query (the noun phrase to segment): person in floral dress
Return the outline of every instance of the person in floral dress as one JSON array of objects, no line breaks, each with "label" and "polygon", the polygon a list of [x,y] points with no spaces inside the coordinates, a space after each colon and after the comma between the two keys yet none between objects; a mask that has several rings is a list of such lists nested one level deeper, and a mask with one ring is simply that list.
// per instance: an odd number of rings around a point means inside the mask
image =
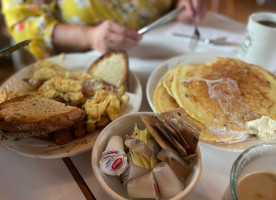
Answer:
[{"label": "person in floral dress", "polygon": [[137,33],[138,29],[148,24],[166,13],[173,8],[185,5],[186,8],[177,19],[184,22],[190,22],[194,16],[198,22],[202,19],[205,13],[205,6],[203,0],[180,0],[176,1],[172,0],[2,0],[2,12],[5,17],[6,23],[13,38],[18,42],[27,39],[33,39],[28,48],[37,58],[42,59],[61,52],[79,52],[94,49],[102,53],[115,49],[126,50],[134,46],[141,40],[142,36]]}]

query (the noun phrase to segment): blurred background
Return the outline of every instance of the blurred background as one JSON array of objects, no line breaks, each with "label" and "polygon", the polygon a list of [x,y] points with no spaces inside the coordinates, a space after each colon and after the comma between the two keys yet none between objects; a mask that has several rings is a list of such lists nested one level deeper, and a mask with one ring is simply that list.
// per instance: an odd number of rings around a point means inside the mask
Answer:
[{"label": "blurred background", "polygon": [[[227,16],[235,20],[245,24],[247,23],[248,17],[251,13],[259,11],[269,11],[276,12],[276,0],[205,0],[207,5],[208,10]],[[16,72],[16,65],[21,64],[15,62],[17,61],[10,56],[0,59],[0,84],[2,83],[14,73]],[[11,38],[6,28],[3,17],[0,12],[0,50],[3,49],[9,45],[11,41]],[[23,62],[27,63],[29,62],[33,62],[33,59],[25,52],[21,50],[20,54],[23,58]],[[1,2],[0,4],[0,10],[1,8]]]}]

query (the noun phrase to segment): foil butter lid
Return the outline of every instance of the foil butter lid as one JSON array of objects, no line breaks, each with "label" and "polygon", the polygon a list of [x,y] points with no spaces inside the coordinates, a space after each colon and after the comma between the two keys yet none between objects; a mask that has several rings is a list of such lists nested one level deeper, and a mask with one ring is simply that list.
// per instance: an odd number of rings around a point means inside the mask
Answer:
[{"label": "foil butter lid", "polygon": [[104,152],[103,151],[102,157],[99,162],[101,170],[102,170],[105,174],[113,176],[118,176],[125,172],[127,169],[129,165],[128,163],[128,159],[125,153],[121,150],[114,150],[110,149]]},{"label": "foil butter lid", "polygon": [[128,159],[126,154],[124,151],[123,139],[119,136],[113,136],[111,137],[110,137],[106,148],[104,152],[102,152],[102,154],[101,158],[99,162],[100,168],[105,174],[113,176],[119,176],[126,171],[129,165]]}]

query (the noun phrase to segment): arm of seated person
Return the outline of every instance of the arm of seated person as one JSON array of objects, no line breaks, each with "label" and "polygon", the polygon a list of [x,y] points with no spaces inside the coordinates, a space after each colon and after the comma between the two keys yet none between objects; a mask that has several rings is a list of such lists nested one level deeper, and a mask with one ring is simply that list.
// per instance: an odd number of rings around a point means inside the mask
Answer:
[{"label": "arm of seated person", "polygon": [[31,39],[32,43],[26,47],[38,58],[44,58],[54,54],[51,39],[52,31],[58,21],[52,14],[53,8],[53,4],[46,4],[42,6],[34,1],[22,1],[6,0],[2,0],[2,11],[4,15],[6,24],[12,36],[16,42],[20,42],[24,40]]},{"label": "arm of seated person", "polygon": [[112,50],[126,50],[134,46],[141,40],[142,36],[138,34],[135,30],[130,29],[110,20],[106,20],[96,26],[84,26],[64,24],[57,24],[54,29],[52,37],[52,41],[54,46],[56,50],[61,51],[67,52],[74,51],[86,51],[92,49],[94,49],[102,53]]}]

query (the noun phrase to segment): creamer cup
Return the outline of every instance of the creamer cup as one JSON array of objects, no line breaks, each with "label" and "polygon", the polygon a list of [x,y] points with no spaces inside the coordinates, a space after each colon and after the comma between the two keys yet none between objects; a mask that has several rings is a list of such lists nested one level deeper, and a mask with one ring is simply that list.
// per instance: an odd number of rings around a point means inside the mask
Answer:
[{"label": "creamer cup", "polygon": [[129,165],[128,169],[124,172],[122,176],[123,182],[124,184],[131,180],[144,175],[149,173],[150,171],[144,168],[134,165],[134,164],[131,157],[129,156],[128,155]]},{"label": "creamer cup", "polygon": [[114,176],[118,176],[124,173],[128,167],[128,159],[126,154],[124,151],[123,139],[119,136],[114,135],[116,136],[111,136],[108,141],[108,143],[105,150],[102,154],[101,158],[99,162],[101,170],[106,174],[109,175]]},{"label": "creamer cup", "polygon": [[109,175],[114,176],[118,176],[122,174],[127,170],[128,166],[128,159],[124,151],[120,150],[116,150],[108,149],[102,153],[102,156],[99,162],[101,170],[106,174]]},{"label": "creamer cup", "polygon": [[116,136],[111,136],[108,141],[108,143],[106,149],[106,150],[109,149],[113,149],[120,150],[124,151],[124,146],[122,137],[115,135]]},{"label": "creamer cup", "polygon": [[154,176],[152,172],[149,173],[138,178],[132,180],[127,183],[127,188],[128,194],[130,198],[148,198],[159,199],[159,192],[158,187],[155,180]]},{"label": "creamer cup", "polygon": [[161,196],[168,199],[176,195],[181,191],[182,191],[183,185],[181,181],[178,178],[170,167],[166,162],[160,162],[154,167],[153,172],[159,189]]}]

